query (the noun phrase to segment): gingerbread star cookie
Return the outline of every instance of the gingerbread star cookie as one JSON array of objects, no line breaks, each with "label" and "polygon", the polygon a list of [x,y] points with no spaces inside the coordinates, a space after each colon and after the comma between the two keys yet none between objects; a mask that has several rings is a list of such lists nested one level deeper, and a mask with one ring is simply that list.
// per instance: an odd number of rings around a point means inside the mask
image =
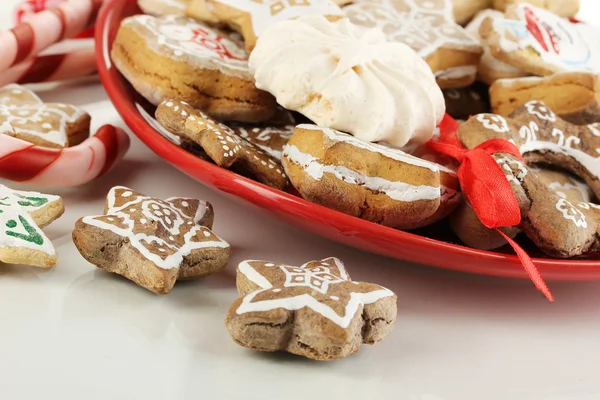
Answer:
[{"label": "gingerbread star cookie", "polygon": [[459,25],[454,22],[451,0],[360,0],[354,4],[344,8],[345,14],[356,24],[371,28],[378,27],[382,29],[389,41],[405,43],[411,47],[429,64],[436,77],[441,88],[446,89],[467,86],[475,80],[478,65],[482,50],[478,42],[474,39]]},{"label": "gingerbread star cookie", "polygon": [[90,116],[81,109],[71,105],[56,103],[45,103],[32,91],[20,85],[13,84],[0,88],[0,133],[15,137],[41,146],[53,148],[63,148],[78,145],[88,137],[90,132]]},{"label": "gingerbread star cookie", "polygon": [[0,262],[16,264],[23,264],[37,267],[48,268],[54,266],[57,260],[57,254],[51,242],[44,234],[41,229],[60,217],[64,211],[63,201],[59,196],[47,195],[42,193],[13,190],[0,184]]},{"label": "gingerbread star cookie", "polygon": [[362,343],[372,344],[382,341],[391,331],[397,315],[397,296],[390,290],[375,284],[352,281],[342,262],[336,258],[328,258],[320,261],[312,261],[300,266],[290,266],[264,261],[243,261],[237,268],[237,288],[241,297],[233,303],[226,317],[226,325],[234,341],[242,346],[261,351],[284,351],[318,360],[329,360],[342,358],[358,351]]},{"label": "gingerbread star cookie", "polygon": [[125,187],[118,186],[111,189],[107,196],[104,215],[85,217],[77,221],[73,234],[74,243],[84,258],[98,267],[123,276],[143,287],[157,294],[168,294],[177,280],[194,279],[215,273],[226,266],[230,252],[230,246],[211,231],[214,214],[210,204],[200,200],[185,198],[171,198],[163,200],[143,195]]},{"label": "gingerbread star cookie", "polygon": [[248,56],[239,35],[198,22],[188,18],[172,16],[155,17],[147,15],[136,15],[123,20],[114,42],[111,54],[113,63],[138,92],[155,106],[168,99],[176,99],[185,101],[203,110],[209,115],[220,120],[254,123],[268,120],[276,113],[276,100],[269,94],[256,88],[253,77],[248,70]]},{"label": "gingerbread star cookie", "polygon": [[237,136],[231,128],[214,120],[199,110],[182,101],[165,101],[156,109],[156,118],[165,128],[182,139],[182,145],[190,142],[202,148],[210,158],[219,166],[233,169],[241,174],[278,189],[284,190],[288,184],[288,179],[278,161],[260,148],[248,141]]}]

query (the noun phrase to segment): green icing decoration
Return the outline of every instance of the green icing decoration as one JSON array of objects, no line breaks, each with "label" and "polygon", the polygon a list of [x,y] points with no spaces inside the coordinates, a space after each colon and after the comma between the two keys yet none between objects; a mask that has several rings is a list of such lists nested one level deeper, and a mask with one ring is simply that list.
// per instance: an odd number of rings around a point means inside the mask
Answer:
[{"label": "green icing decoration", "polygon": [[12,220],[9,220],[6,225],[9,228],[15,228],[17,225],[16,221]]},{"label": "green icing decoration", "polygon": [[[23,216],[19,216],[19,219],[25,230],[27,231],[28,235],[23,234],[11,231],[6,231],[6,234],[28,242],[40,245],[44,244],[44,240],[41,235],[37,232],[35,228],[31,226]],[[16,221],[11,220],[6,224],[8,228],[13,228],[17,226]]]},{"label": "green icing decoration", "polygon": [[19,206],[30,207],[39,207],[47,203],[48,199],[47,198],[39,197],[31,197],[25,196],[18,194],[14,194],[18,197],[26,201],[18,201]]}]

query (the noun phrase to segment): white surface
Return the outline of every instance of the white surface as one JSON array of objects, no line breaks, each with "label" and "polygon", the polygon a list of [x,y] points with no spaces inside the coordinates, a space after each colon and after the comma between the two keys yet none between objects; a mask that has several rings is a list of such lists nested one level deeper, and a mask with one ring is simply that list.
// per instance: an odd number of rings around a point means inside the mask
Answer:
[{"label": "white surface", "polygon": [[[48,271],[21,266],[0,265],[0,399],[128,400],[133,399],[367,399],[376,397],[417,400],[593,400],[600,399],[598,335],[600,328],[600,283],[549,283],[557,301],[549,305],[529,282],[454,273],[382,258],[337,245],[283,224],[262,210],[231,200],[202,186],[171,168],[133,137],[133,148],[123,163],[108,176],[78,189],[55,191],[65,198],[67,213],[45,230],[56,246],[60,256],[59,265]],[[222,320],[237,295],[235,288],[235,265],[246,258],[260,258],[296,264],[328,255],[343,258],[354,279],[378,282],[397,292],[399,304],[398,323],[389,339],[376,346],[364,346],[360,353],[336,362],[314,362],[291,356],[256,353],[242,348],[232,342]],[[124,184],[156,197],[191,196],[209,200],[216,208],[215,231],[231,243],[234,249],[229,266],[223,272],[200,281],[179,283],[169,296],[158,297],[124,279],[101,271],[84,261],[71,242],[71,230],[78,217],[101,212],[105,194],[115,184]],[[85,83],[39,93],[44,100],[67,100],[84,106],[94,114],[95,125],[120,121],[96,79]]]}]

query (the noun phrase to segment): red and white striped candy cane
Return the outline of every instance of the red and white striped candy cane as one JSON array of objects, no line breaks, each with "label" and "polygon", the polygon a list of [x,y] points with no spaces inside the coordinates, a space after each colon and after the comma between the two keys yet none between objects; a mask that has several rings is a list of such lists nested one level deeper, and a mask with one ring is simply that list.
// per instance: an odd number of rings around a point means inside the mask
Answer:
[{"label": "red and white striped candy cane", "polygon": [[25,141],[6,135],[0,134],[0,177],[12,181],[47,187],[69,187],[82,185],[104,174],[123,158],[130,145],[129,137],[122,129],[109,125],[103,125],[96,134],[77,146],[61,149],[53,149],[37,146]]},{"label": "red and white striped candy cane", "polygon": [[103,0],[71,0],[60,4],[55,7],[38,13],[25,16],[23,21],[8,31],[0,33],[0,53],[2,57],[0,61],[0,73],[5,70],[39,53],[51,45],[64,39],[72,37],[81,32],[94,21]]},{"label": "red and white striped candy cane", "polygon": [[46,54],[25,61],[12,67],[0,74],[0,87],[13,83],[23,84],[45,82],[58,81],[68,79],[72,79],[91,75],[97,71],[95,57],[94,43],[90,39],[89,46],[66,53]]}]

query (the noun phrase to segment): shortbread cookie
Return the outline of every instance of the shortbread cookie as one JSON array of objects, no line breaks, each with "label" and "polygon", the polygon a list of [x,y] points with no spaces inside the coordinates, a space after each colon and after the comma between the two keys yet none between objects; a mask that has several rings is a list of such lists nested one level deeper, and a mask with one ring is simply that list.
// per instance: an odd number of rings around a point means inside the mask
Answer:
[{"label": "shortbread cookie", "polygon": [[555,73],[571,71],[581,71],[596,72],[600,71],[600,28],[585,24],[571,22],[543,9],[536,8],[527,4],[519,4],[508,7],[505,18],[492,18],[487,20],[482,24],[480,32],[482,36],[489,44],[492,54],[504,62],[538,76],[551,75]]},{"label": "shortbread cookie", "polygon": [[491,8],[493,0],[453,0],[453,13],[455,22],[461,25],[463,25],[470,21],[477,13],[483,10]]},{"label": "shortbread cookie", "polygon": [[205,0],[189,0],[186,5],[185,15],[191,18],[216,25],[220,23],[219,19],[211,13],[208,8]]},{"label": "shortbread cookie", "polygon": [[284,148],[282,163],[291,182],[301,195],[308,200],[362,219],[401,229],[410,229],[422,226],[422,222],[433,215],[438,209],[441,203],[440,170],[438,165],[407,154],[402,151],[379,145],[364,142],[352,136],[330,129],[305,124],[297,127],[295,133]]},{"label": "shortbread cookie", "polygon": [[158,106],[163,100],[174,99],[186,101],[217,119],[245,122],[256,122],[268,120],[275,112],[276,103],[271,95],[255,87],[253,78],[248,69],[247,55],[240,40],[237,35],[213,28],[184,17],[136,15],[125,19],[122,23],[113,45],[112,58],[115,65],[136,90],[153,104]]},{"label": "shortbread cookie", "polygon": [[234,341],[242,346],[261,351],[284,351],[317,360],[330,360],[343,358],[358,351],[362,343],[374,344],[383,340],[392,330],[397,314],[397,297],[392,291],[376,284],[352,281],[342,262],[336,258],[328,258],[320,261],[312,261],[300,266],[290,266],[264,261],[243,261],[238,265],[236,284],[240,298],[233,303],[226,317],[226,326]]},{"label": "shortbread cookie", "polygon": [[479,83],[477,83],[468,87],[460,89],[452,89],[443,91],[446,105],[446,112],[455,119],[461,120],[465,120],[473,115],[490,112],[491,111],[487,86]]},{"label": "shortbread cookie", "polygon": [[296,18],[305,15],[320,15],[336,19],[343,16],[343,12],[334,2],[327,0],[280,1],[274,0],[260,1],[250,0],[205,0],[210,16],[229,26],[242,34],[248,54],[252,51],[259,36],[270,26],[279,22]]},{"label": "shortbread cookie", "polygon": [[253,144],[278,161],[281,162],[281,157],[283,148],[296,129],[294,125],[285,125],[287,126],[275,127],[255,127],[233,126],[234,133],[244,139]]},{"label": "shortbread cookie", "polygon": [[575,17],[579,10],[580,4],[580,0],[494,0],[493,3],[494,8],[501,11],[505,11],[507,7],[517,3],[528,3],[536,7],[545,9],[559,16],[567,18]]},{"label": "shortbread cookie", "polygon": [[532,100],[539,100],[543,102],[554,112],[564,119],[574,124],[581,125],[600,122],[600,78],[597,74],[581,72],[568,72],[545,77],[534,77],[505,80],[500,80],[494,83],[489,90],[493,112],[505,116],[511,114],[515,109]]},{"label": "shortbread cookie", "polygon": [[4,134],[24,140],[40,146],[54,148],[63,148],[78,145],[89,137],[91,117],[86,112],[76,106],[58,103],[45,103],[32,91],[20,85],[13,84],[0,88],[0,134]]},{"label": "shortbread cookie", "polygon": [[257,87],[268,91],[276,97],[278,103],[287,109],[302,113],[317,125],[336,129],[350,133],[363,140],[375,142],[384,141],[396,147],[402,147],[409,142],[424,143],[431,137],[433,131],[444,115],[445,108],[443,96],[428,65],[409,47],[400,43],[389,43],[380,29],[364,29],[353,24],[346,18],[333,22],[322,16],[313,15],[281,22],[270,27],[264,32],[250,57],[250,68],[256,79]]},{"label": "shortbread cookie", "polygon": [[187,0],[138,0],[138,4],[140,8],[144,13],[158,16],[169,15],[176,15],[181,16],[185,14],[186,6],[191,1]]},{"label": "shortbread cookie", "polygon": [[278,161],[260,148],[248,141],[237,136],[231,128],[212,119],[200,111],[195,109],[185,102],[177,101],[166,101],[157,107],[156,118],[165,128],[181,138],[185,142],[191,142],[201,147],[212,160],[221,167],[233,169],[241,174],[278,189],[283,190],[288,186],[288,179]]},{"label": "shortbread cookie", "polygon": [[157,294],[168,294],[177,280],[194,279],[215,273],[226,266],[230,252],[230,246],[211,231],[214,215],[212,207],[209,203],[200,200],[185,198],[171,198],[164,200],[149,197],[124,187],[117,186],[111,189],[107,196],[104,215],[85,217],[77,221],[73,234],[74,243],[84,258],[91,263],[112,273],[116,273]]},{"label": "shortbread cookie", "polygon": [[58,196],[48,195],[35,192],[16,191],[0,184],[0,262],[26,265],[44,268],[53,267],[57,261],[57,254],[51,242],[44,234],[41,229],[60,217],[64,211],[63,200]]},{"label": "shortbread cookie", "polygon": [[427,61],[435,75],[438,83],[443,89],[467,86],[474,82],[480,57],[482,52],[481,46],[459,25],[454,22],[452,12],[452,2],[448,0],[382,0],[375,2],[368,0],[360,0],[356,3],[344,8],[344,12],[353,23],[370,28],[380,28],[385,34],[388,41],[404,43],[408,45]]}]

